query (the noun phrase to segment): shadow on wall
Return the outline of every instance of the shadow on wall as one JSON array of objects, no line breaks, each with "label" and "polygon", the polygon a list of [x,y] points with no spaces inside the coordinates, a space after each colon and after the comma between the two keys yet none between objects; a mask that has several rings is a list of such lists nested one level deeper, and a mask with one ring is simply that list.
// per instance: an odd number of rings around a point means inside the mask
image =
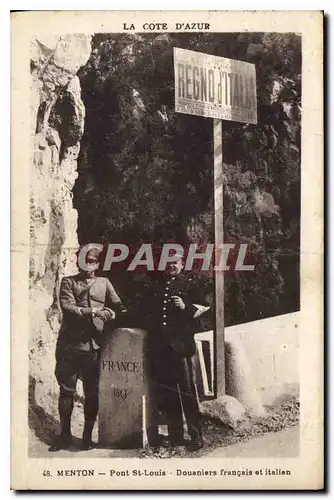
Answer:
[{"label": "shadow on wall", "polygon": [[36,379],[29,375],[29,380],[28,399],[29,403],[28,410],[28,419],[29,427],[34,433],[39,440],[43,441],[46,445],[51,445],[59,431],[59,421],[55,419],[52,415],[46,412],[44,408],[36,403],[36,398],[35,394],[36,388]]},{"label": "shadow on wall", "polygon": [[[54,441],[55,437],[60,433],[60,425],[57,410],[54,412],[46,406],[50,403],[50,400],[44,402],[42,398],[41,403],[37,402],[36,397],[38,390],[38,383],[35,378],[29,375],[29,380],[28,399],[29,403],[28,408],[28,422],[29,428],[37,439],[47,445],[51,445]],[[73,437],[73,442],[75,446],[79,443],[79,438],[82,434],[83,428],[83,393],[81,381],[78,381],[77,392],[74,398],[74,405],[71,428]],[[51,407],[57,407],[58,399],[58,392],[54,392],[51,397],[57,401]],[[96,429],[93,434],[96,436]]]}]

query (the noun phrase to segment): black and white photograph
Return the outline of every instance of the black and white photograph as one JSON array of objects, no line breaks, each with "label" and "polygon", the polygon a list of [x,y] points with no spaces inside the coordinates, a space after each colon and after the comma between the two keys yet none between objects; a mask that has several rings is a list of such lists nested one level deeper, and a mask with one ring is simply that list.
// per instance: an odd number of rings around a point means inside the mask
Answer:
[{"label": "black and white photograph", "polygon": [[[32,30],[25,53],[29,55],[30,73],[25,95],[29,111],[25,154],[28,238],[24,252],[27,275],[14,273],[15,296],[27,287],[26,311],[27,341],[14,345],[25,350],[27,372],[24,410],[27,462],[46,464],[33,484],[39,489],[93,488],[112,488],[136,489],[136,480],[157,481],[147,488],[170,489],[169,479],[179,488],[200,489],[212,482],[210,489],[225,488],[259,489],[263,487],[301,488],[302,476],[292,468],[301,458],[303,416],[301,399],[303,392],[306,314],[313,311],[303,306],[303,283],[310,283],[320,257],[310,266],[306,256],[317,251],[302,243],[304,233],[313,223],[319,233],[321,192],[314,192],[312,218],[305,219],[302,211],[306,203],[302,180],[313,168],[303,169],[305,118],[313,104],[304,101],[307,75],[304,63],[305,29],[282,29],[283,16],[277,29],[254,29],[251,25],[229,30],[214,28],[214,16],[222,13],[187,14],[133,16],[118,11],[114,29],[82,30]],[[320,306],[308,324],[316,330],[312,341],[321,349],[321,311]],[[301,19],[316,26],[321,40],[322,20],[320,12]],[[321,297],[322,274],[314,282],[314,295]],[[19,207],[13,214],[13,225],[24,224]],[[322,379],[314,363],[314,385]],[[321,174],[321,149],[314,148]],[[322,484],[318,451],[319,472],[312,484]],[[12,194],[19,206],[19,189]],[[321,401],[315,403],[321,415]]]}]

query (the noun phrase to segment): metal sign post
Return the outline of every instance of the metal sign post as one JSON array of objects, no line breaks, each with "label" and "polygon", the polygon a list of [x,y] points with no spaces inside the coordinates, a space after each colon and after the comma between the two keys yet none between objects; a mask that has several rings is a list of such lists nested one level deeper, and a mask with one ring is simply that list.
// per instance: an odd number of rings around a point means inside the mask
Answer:
[{"label": "metal sign post", "polygon": [[[213,118],[214,179],[214,211],[215,251],[216,265],[218,265],[219,257],[218,249],[222,249],[224,237],[223,212],[223,157],[222,134],[222,120],[228,120],[256,124],[257,120],[256,78],[255,65],[249,63],[178,48],[174,48],[175,107],[175,112]],[[224,337],[224,276],[223,271],[215,271],[215,311],[216,319],[215,346],[215,380],[216,396],[225,395],[225,360]]]}]

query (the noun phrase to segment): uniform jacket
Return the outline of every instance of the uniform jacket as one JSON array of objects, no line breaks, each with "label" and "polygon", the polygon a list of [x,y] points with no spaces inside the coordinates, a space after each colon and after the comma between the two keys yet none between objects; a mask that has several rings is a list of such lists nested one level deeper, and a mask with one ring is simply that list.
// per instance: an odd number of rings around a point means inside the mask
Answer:
[{"label": "uniform jacket", "polygon": [[[163,354],[163,350],[167,345],[183,357],[188,357],[193,355],[196,349],[195,347],[194,334],[198,325],[194,319],[194,315],[197,309],[193,304],[204,304],[204,298],[201,291],[192,278],[182,273],[174,277],[167,276],[153,283],[144,293],[140,304],[139,311],[142,323],[142,327],[148,330],[150,334],[150,343],[153,355]],[[173,295],[181,297],[185,305],[185,309],[181,310],[174,305],[171,298]]]},{"label": "uniform jacket", "polygon": [[87,287],[87,283],[81,274],[62,278],[60,290],[60,306],[63,314],[63,318],[58,340],[58,345],[64,345],[82,350],[98,349],[100,343],[103,326],[98,318],[92,319],[92,307],[100,309],[106,307],[113,309],[117,316],[123,313],[125,309],[121,301],[114,288],[108,279],[104,277],[95,277],[91,287]]}]

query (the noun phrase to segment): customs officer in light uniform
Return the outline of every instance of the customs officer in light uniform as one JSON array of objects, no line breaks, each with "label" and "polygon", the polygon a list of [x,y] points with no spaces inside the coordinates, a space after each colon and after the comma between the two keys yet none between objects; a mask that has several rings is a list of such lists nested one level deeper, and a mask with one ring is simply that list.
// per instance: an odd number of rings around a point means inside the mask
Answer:
[{"label": "customs officer in light uniform", "polygon": [[116,316],[122,316],[126,310],[110,281],[104,277],[97,277],[95,273],[99,266],[100,251],[92,243],[86,255],[86,264],[77,275],[64,277],[61,283],[59,299],[63,317],[56,348],[56,366],[55,373],[59,386],[59,411],[61,431],[54,444],[49,448],[50,452],[68,448],[72,444],[71,425],[71,419],[76,388],[78,377],[82,379],[85,399],[84,404],[84,413],[85,421],[82,439],[82,449],[88,449],[94,446],[92,439],[92,432],[98,410],[99,362],[99,349],[102,337],[104,326],[114,320]]}]

